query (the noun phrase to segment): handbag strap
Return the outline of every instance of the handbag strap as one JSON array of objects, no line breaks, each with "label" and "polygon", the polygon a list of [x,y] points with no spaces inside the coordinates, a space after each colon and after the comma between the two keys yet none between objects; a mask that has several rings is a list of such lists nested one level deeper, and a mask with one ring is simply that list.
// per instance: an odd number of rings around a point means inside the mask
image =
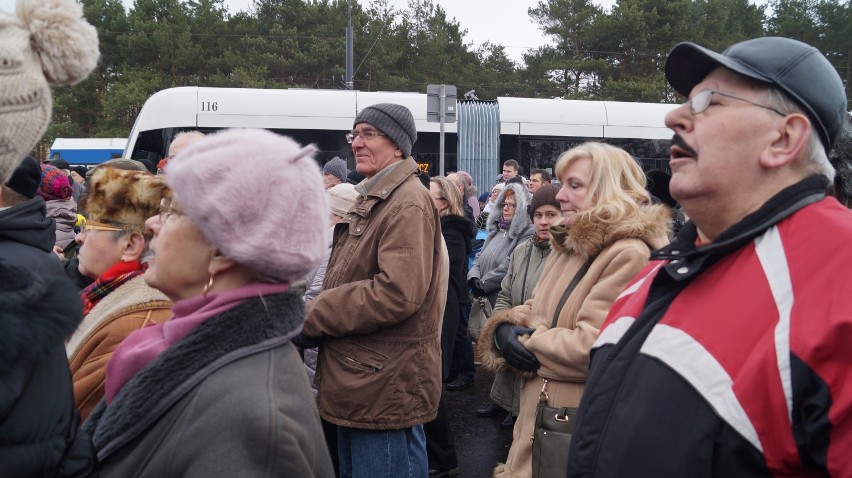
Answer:
[{"label": "handbag strap", "polygon": [[585,275],[596,258],[598,256],[594,255],[595,256],[590,256],[580,269],[576,273],[567,287],[559,301],[554,313],[550,328],[554,328],[557,324],[558,318],[562,308],[570,295],[573,291],[579,282]]}]

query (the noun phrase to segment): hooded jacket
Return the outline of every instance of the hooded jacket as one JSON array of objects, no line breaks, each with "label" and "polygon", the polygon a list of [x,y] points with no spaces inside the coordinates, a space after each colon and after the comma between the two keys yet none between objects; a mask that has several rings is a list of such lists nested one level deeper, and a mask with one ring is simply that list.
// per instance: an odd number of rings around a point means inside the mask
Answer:
[{"label": "hooded jacket", "polygon": [[[486,324],[477,346],[484,367],[496,371],[512,370],[527,379],[521,392],[520,411],[513,433],[513,442],[505,465],[498,465],[494,475],[500,478],[529,478],[532,473],[532,447],[530,439],[533,435],[536,408],[544,378],[549,380],[547,385],[548,405],[552,407],[578,407],[583,391],[589,364],[589,353],[610,306],[624,287],[648,261],[651,251],[666,244],[668,240],[668,211],[662,206],[645,206],[619,224],[607,225],[593,217],[582,216],[568,229],[562,224],[551,227],[551,241],[552,249],[531,300],[522,305],[495,313]],[[493,335],[497,327],[504,323],[510,323],[536,329],[532,336],[520,338],[525,347],[535,355],[542,366],[535,372],[521,372],[510,367],[494,345]],[[576,273],[590,257],[595,257],[590,268],[560,309],[555,310],[564,292]],[[556,327],[550,327],[556,315]]]},{"label": "hooded jacket", "polygon": [[94,453],[87,435],[78,432],[79,418],[74,407],[67,361],[64,351],[64,340],[76,327],[82,316],[82,306],[75,289],[65,276],[57,258],[51,251],[54,243],[54,224],[46,218],[44,201],[37,197],[0,212],[0,332],[0,450],[0,469],[4,476],[87,476],[94,465]]},{"label": "hooded jacket", "polygon": [[[522,185],[510,182],[501,192],[496,201],[495,206],[489,216],[486,226],[486,230],[489,234],[484,243],[482,249],[477,255],[468,274],[468,279],[477,278],[482,281],[483,289],[488,295],[490,302],[494,304],[501,287],[501,283],[508,270],[512,252],[521,243],[534,234],[534,227],[529,216],[526,211],[529,203],[529,198]],[[501,231],[499,225],[506,193],[509,189],[515,193],[516,206],[515,213],[507,229]]]}]

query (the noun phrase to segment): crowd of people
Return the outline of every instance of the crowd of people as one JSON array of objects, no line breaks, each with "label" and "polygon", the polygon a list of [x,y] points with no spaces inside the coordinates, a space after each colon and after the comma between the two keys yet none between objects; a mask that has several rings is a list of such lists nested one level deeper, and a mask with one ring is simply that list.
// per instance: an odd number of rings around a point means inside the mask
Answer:
[{"label": "crowd of people", "polygon": [[587,141],[560,154],[552,170],[534,169],[526,180],[517,161],[506,160],[496,184],[475,185],[466,171],[425,178],[411,154],[418,135],[412,113],[401,104],[374,104],[359,111],[348,134],[354,160],[336,157],[319,166],[316,148],[264,130],[242,129],[178,134],[155,171],[132,160],[115,160],[83,172],[56,161],[45,165],[28,155],[50,121],[50,84],[78,83],[97,65],[97,35],[73,0],[20,0],[17,15],[0,15],[0,111],[0,476],[160,476],[457,477],[461,469],[445,394],[470,387],[477,376],[473,352],[495,376],[487,404],[469,411],[512,430],[512,447],[492,472],[498,478],[665,476],[852,476],[852,372],[849,264],[852,214],[829,193],[836,175],[830,157],[850,119],[842,80],[822,53],[799,41],[773,37],[743,41],[720,53],[683,42],[668,55],[665,79],[688,100],[665,117],[672,132],[670,172],[644,170],[630,153],[608,144]]}]

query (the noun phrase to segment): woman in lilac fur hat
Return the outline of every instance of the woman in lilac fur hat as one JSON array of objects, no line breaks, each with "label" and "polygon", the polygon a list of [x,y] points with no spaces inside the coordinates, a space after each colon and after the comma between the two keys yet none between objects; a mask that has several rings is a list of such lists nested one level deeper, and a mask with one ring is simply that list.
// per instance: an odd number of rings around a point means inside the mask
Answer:
[{"label": "woman in lilac fur hat", "polygon": [[325,253],[328,207],[321,174],[313,155],[316,149],[264,130],[228,130],[208,136],[189,146],[166,165],[166,180],[174,195],[162,201],[159,214],[145,223],[152,232],[152,256],[144,279],[175,302],[170,320],[134,332],[120,344],[107,367],[105,398],[86,422],[98,453],[100,476],[284,476],[317,477],[334,476],[309,383],[299,355],[290,341],[302,328],[304,310],[299,292],[290,287],[317,265]]}]

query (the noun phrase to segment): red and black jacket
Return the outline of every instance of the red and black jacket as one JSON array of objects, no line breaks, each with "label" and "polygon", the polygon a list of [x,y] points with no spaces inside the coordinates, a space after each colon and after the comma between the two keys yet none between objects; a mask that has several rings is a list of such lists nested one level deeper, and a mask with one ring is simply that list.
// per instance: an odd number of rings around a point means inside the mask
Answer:
[{"label": "red and black jacket", "polygon": [[852,476],[852,260],[852,214],[832,198],[824,198],[825,179],[815,175],[785,190],[707,245],[697,247],[695,226],[690,222],[670,245],[652,254],[652,261],[615,301],[592,352],[591,369],[570,451],[569,477],[625,477]]}]

